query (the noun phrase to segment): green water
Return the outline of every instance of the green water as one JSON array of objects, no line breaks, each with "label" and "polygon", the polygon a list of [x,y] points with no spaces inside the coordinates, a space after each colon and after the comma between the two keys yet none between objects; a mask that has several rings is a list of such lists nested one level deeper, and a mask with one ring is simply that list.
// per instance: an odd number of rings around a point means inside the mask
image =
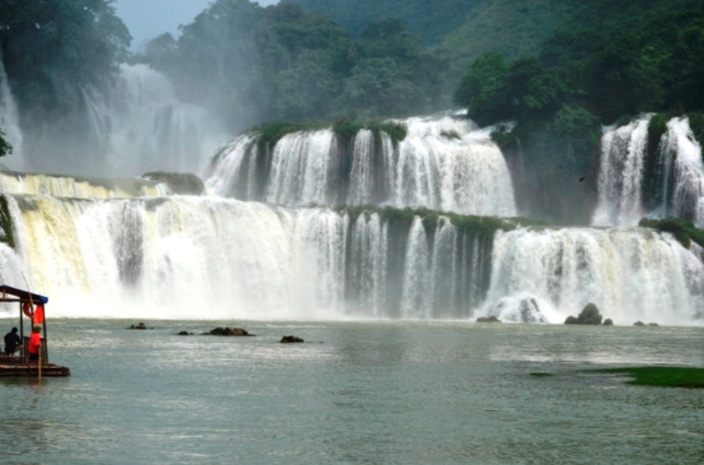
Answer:
[{"label": "green water", "polygon": [[[483,325],[459,323],[356,323],[146,322],[155,329],[141,332],[124,329],[135,321],[103,320],[62,320],[49,322],[50,361],[71,367],[70,378],[0,380],[2,464],[492,464],[701,464],[704,457],[704,390],[631,387],[615,377],[580,373],[582,368],[653,363],[704,366],[704,328],[573,327],[542,325]],[[244,327],[257,337],[175,336],[180,329],[198,333],[223,325]],[[280,337],[292,334],[306,339],[305,344],[279,344]],[[13,320],[0,320],[4,327],[12,327]],[[543,371],[553,376],[530,376]]]}]

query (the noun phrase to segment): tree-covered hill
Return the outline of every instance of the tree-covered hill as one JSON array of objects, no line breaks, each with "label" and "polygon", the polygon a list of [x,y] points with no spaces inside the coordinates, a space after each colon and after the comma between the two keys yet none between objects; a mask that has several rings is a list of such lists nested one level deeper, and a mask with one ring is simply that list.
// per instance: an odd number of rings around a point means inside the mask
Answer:
[{"label": "tree-covered hill", "polygon": [[461,26],[476,7],[488,1],[485,0],[400,0],[281,0],[280,4],[296,4],[306,11],[327,16],[349,31],[353,37],[361,37],[362,33],[369,24],[390,17],[397,19],[403,23],[409,32],[417,36],[425,45],[431,45],[440,41],[447,35]]}]

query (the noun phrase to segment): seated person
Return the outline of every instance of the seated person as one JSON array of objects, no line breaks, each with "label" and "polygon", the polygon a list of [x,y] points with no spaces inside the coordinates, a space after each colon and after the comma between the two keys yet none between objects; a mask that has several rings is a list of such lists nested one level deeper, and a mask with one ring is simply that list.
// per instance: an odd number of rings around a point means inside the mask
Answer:
[{"label": "seated person", "polygon": [[4,337],[4,350],[7,355],[12,355],[18,350],[21,343],[21,340],[18,334],[18,327],[13,327],[11,331],[7,333]]}]

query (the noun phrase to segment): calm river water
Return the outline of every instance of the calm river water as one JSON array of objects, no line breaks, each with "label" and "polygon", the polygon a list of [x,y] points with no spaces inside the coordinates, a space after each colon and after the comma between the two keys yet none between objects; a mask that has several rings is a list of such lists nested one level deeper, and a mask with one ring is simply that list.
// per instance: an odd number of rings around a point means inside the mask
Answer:
[{"label": "calm river water", "polygon": [[[71,378],[0,380],[0,407],[2,411],[0,464],[18,464],[395,464],[701,464],[704,460],[704,390],[631,387],[618,378],[583,374],[582,369],[607,366],[660,363],[704,367],[704,328],[571,327],[547,325],[381,322],[297,323],[170,321],[149,321],[150,331],[125,330],[134,320],[53,320],[48,323],[51,361],[71,367]],[[258,336],[246,338],[203,336],[199,333],[225,325],[242,327]],[[284,334],[305,338],[305,344],[279,344]],[[534,371],[553,373],[550,377],[530,376]],[[15,321],[3,318],[0,323],[9,329]],[[182,329],[196,335],[176,336]]]}]

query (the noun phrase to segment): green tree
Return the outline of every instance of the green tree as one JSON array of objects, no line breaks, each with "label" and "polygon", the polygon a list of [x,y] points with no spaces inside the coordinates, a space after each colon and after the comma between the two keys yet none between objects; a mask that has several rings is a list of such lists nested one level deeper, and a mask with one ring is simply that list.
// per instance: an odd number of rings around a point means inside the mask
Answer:
[{"label": "green tree", "polygon": [[5,0],[0,3],[0,43],[4,65],[13,88],[17,94],[20,108],[40,120],[73,109],[77,102],[81,102],[82,91],[88,86],[100,86],[106,84],[120,61],[125,59],[131,38],[126,27],[115,14],[112,4],[113,0]]},{"label": "green tree", "polygon": [[468,116],[482,126],[509,119],[514,116],[513,109],[509,103],[508,86],[508,66],[502,54],[496,53],[486,53],[472,63],[467,74],[463,78],[455,92],[454,97],[455,103],[468,109]]}]

